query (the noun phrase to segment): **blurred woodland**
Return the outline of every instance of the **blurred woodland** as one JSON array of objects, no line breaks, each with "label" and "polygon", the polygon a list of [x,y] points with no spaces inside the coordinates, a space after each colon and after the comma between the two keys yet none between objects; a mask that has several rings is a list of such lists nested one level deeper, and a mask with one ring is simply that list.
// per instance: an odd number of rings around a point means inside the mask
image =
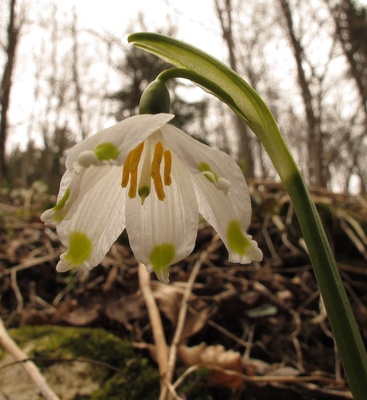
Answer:
[{"label": "blurred woodland", "polygon": [[[236,159],[248,179],[253,207],[253,217],[249,231],[264,252],[264,261],[247,265],[230,264],[224,245],[210,226],[201,221],[194,253],[172,268],[170,286],[159,283],[153,275],[147,284],[130,249],[127,234],[123,233],[100,265],[87,274],[79,272],[56,273],[55,266],[63,249],[53,227],[45,226],[38,216],[55,202],[67,149],[95,132],[135,113],[143,90],[168,64],[127,44],[110,32],[82,28],[76,8],[64,12],[56,0],[35,14],[30,1],[0,0],[0,317],[19,345],[27,345],[28,352],[62,400],[150,399],[247,400],[343,400],[352,398],[334,343],[323,304],[293,207],[262,147],[249,129],[225,106],[185,81],[170,82],[174,123],[199,140],[226,151]],[[211,0],[218,27],[218,45],[225,49],[226,62],[252,85],[269,105],[306,179],[323,222],[365,343],[367,337],[367,9],[356,0]],[[168,367],[171,385],[169,393],[160,392],[153,322],[147,310],[147,286],[156,305],[166,347],[173,356]],[[12,361],[3,366],[0,346],[0,399],[39,399],[34,383],[22,398],[16,391],[21,380],[7,375],[15,366]],[[179,37],[179,21],[162,26],[161,33]],[[148,29],[142,14],[128,33]],[[52,348],[36,348],[36,340],[53,337]],[[98,364],[98,372],[75,368],[78,360],[89,366]],[[64,375],[50,375],[49,369],[59,362]],[[23,74],[29,74],[29,85],[16,86]],[[64,338],[57,328],[72,328]],[[62,352],[70,345],[74,346],[72,354]]]},{"label": "blurred woodland", "polygon": [[[226,48],[227,57],[225,61],[254,87],[269,105],[308,182],[312,185],[342,192],[364,193],[367,189],[366,129],[367,125],[367,23],[366,8],[353,0],[269,0],[243,2],[235,0],[212,0],[218,22],[218,31],[222,38],[217,45]],[[79,18],[75,8],[64,13],[54,1],[35,15],[30,4],[17,0],[3,0],[0,25],[1,77],[0,176],[4,187],[27,187],[37,180],[45,182],[54,193],[63,170],[65,149],[105,126],[137,112],[137,105],[142,91],[166,65],[159,60],[123,43],[121,39],[108,32],[79,29]],[[179,81],[172,86],[173,103],[172,112],[177,114],[176,123],[195,136],[230,153],[240,163],[247,177],[274,178],[275,172],[254,135],[228,110],[215,99],[205,96],[193,101],[191,84]],[[13,91],[18,75],[30,73],[29,84],[20,91]],[[17,115],[15,108],[20,99],[29,104],[29,115]],[[179,18],[176,26],[163,26],[161,32],[175,37],[179,24]],[[28,43],[33,34],[36,45],[25,54],[22,41]],[[146,30],[143,15],[133,30]]]}]

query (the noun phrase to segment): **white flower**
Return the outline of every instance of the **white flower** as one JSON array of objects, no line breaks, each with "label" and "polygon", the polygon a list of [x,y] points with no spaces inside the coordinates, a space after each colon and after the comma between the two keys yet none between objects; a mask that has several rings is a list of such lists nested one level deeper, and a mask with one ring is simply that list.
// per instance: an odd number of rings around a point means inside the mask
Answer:
[{"label": "white flower", "polygon": [[199,213],[215,228],[228,249],[230,261],[244,263],[262,260],[262,251],[246,232],[251,216],[250,195],[243,175],[237,164],[227,154],[202,144],[168,123],[174,116],[170,114],[144,114],[131,117],[84,140],[71,149],[66,160],[66,172],[62,179],[56,206],[42,214],[41,219],[48,223],[56,223],[58,234],[67,251],[61,255],[57,270],[61,272],[76,267],[91,269],[100,263],[111,246],[126,227],[131,247],[137,259],[146,265],[149,270],[153,270],[161,281],[168,282],[170,265],[181,260],[191,253],[194,247],[197,233]]}]

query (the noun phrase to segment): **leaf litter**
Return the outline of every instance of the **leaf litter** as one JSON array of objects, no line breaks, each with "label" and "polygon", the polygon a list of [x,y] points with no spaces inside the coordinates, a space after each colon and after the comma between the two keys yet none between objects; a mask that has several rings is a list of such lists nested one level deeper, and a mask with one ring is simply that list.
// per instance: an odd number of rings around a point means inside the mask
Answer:
[{"label": "leaf litter", "polygon": [[[178,349],[179,362],[176,367],[175,386],[178,393],[190,377],[212,389],[212,399],[221,398],[226,389],[228,399],[264,399],[268,398],[291,399],[351,399],[345,376],[339,361],[326,315],[297,221],[287,195],[279,184],[262,181],[255,181],[250,183],[253,203],[253,220],[250,232],[264,252],[264,261],[247,265],[232,264],[228,262],[225,248],[212,228],[201,222],[194,252],[184,260],[171,268],[171,283],[167,286],[152,278],[152,289],[162,317],[165,334],[168,344],[174,335],[185,289],[194,265],[203,252],[207,251],[188,301],[188,310]],[[138,264],[130,250],[127,236],[123,233],[100,265],[88,273],[56,273],[55,266],[63,250],[53,228],[45,227],[39,219],[40,214],[50,200],[46,194],[33,189],[31,200],[27,194],[26,208],[20,195],[14,199],[9,192],[0,203],[0,286],[1,296],[0,315],[9,327],[40,325],[63,325],[105,328],[123,338],[132,338],[138,351],[150,350],[154,360],[154,342],[149,319],[138,282]],[[336,259],[364,339],[367,342],[367,202],[363,197],[329,193],[325,190],[311,189],[312,193],[334,251]]]}]

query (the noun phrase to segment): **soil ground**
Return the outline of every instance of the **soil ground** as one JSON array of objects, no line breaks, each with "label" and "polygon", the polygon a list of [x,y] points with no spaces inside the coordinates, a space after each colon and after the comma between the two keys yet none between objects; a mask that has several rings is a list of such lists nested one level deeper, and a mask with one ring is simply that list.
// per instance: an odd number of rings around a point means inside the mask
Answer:
[{"label": "soil ground", "polygon": [[[194,284],[177,364],[175,379],[183,378],[177,392],[185,399],[249,399],[258,400],[351,399],[344,373],[337,355],[327,318],[295,215],[287,196],[278,183],[251,182],[253,216],[250,231],[264,253],[264,261],[247,265],[230,264],[227,260],[227,251],[212,228],[203,222],[200,226],[194,252],[179,264],[172,266],[169,285],[163,285],[152,276],[152,288],[160,309],[168,344],[175,333],[182,294],[195,264],[203,253],[199,274]],[[8,328],[39,326],[62,326],[102,328],[122,339],[132,341],[135,354],[148,359],[151,366],[155,366],[151,325],[139,286],[138,265],[129,247],[127,235],[123,233],[100,265],[88,274],[70,272],[62,274],[56,273],[55,267],[62,248],[53,228],[44,226],[38,215],[53,201],[39,188],[35,187],[27,191],[3,193],[0,202],[0,290],[1,296],[0,315]],[[334,251],[337,263],[364,339],[367,343],[367,202],[365,198],[331,193],[323,190],[311,190]],[[190,365],[201,365],[186,377],[182,375]]]}]

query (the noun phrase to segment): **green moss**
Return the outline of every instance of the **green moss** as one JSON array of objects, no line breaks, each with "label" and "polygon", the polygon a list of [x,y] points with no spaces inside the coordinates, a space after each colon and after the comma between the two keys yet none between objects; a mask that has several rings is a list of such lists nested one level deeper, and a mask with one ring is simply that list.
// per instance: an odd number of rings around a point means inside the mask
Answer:
[{"label": "green moss", "polygon": [[[50,326],[28,326],[11,330],[10,334],[20,347],[30,349],[27,353],[34,358],[36,365],[40,367],[51,387],[62,399],[83,400],[142,400],[155,400],[159,398],[160,389],[158,368],[148,359],[135,352],[131,342],[122,339],[100,328],[85,328]],[[202,400],[210,400],[222,398],[231,398],[231,389],[211,385],[205,378],[208,372],[206,369],[201,369],[187,377],[178,390],[180,394],[189,399]],[[91,362],[85,362],[86,369],[71,368],[75,363],[62,361],[61,359],[73,360],[77,358],[86,358],[105,363],[120,370],[117,372],[106,366],[97,365]],[[178,365],[177,372],[178,376],[184,372],[187,367]],[[53,375],[56,365],[58,374],[62,368],[63,374]],[[85,386],[90,387],[90,391],[83,390]]]},{"label": "green moss", "polygon": [[[151,400],[159,398],[159,376],[158,369],[150,363],[148,359],[142,357],[135,352],[131,343],[99,328],[83,328],[48,326],[33,326],[11,330],[12,338],[22,347],[30,347],[29,356],[37,359],[36,364],[44,371],[59,360],[81,358],[95,360],[100,364],[88,362],[88,377],[98,383],[98,389],[91,395],[75,395],[74,400],[90,399],[95,400],[125,399],[138,400],[143,399]],[[62,365],[68,368],[69,362],[61,361]],[[119,373],[108,367],[107,364],[119,370]],[[107,366],[100,365],[101,361]]]}]

